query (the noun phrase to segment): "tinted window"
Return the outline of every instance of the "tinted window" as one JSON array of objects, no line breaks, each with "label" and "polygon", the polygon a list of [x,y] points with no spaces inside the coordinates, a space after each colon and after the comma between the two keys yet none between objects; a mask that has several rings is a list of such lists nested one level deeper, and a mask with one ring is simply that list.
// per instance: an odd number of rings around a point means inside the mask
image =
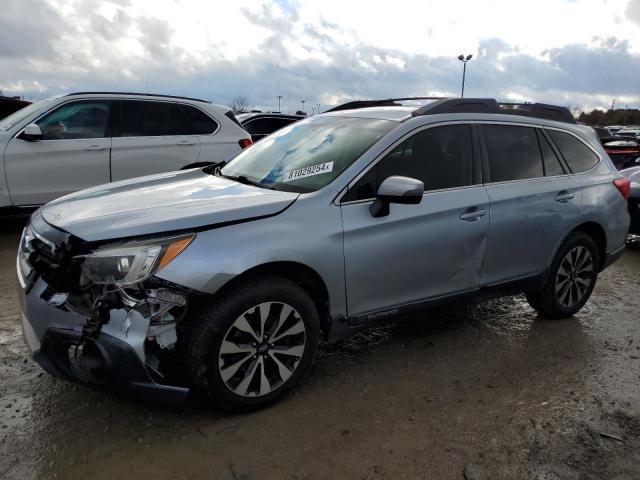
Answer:
[{"label": "tinted window", "polygon": [[343,201],[349,201],[373,198],[381,182],[391,176],[404,176],[421,180],[425,186],[425,191],[465,186],[473,184],[473,167],[470,128],[466,125],[453,125],[426,129],[403,142],[394,149],[363,176],[343,197]]},{"label": "tinted window", "polygon": [[170,104],[157,102],[143,101],[123,101],[121,108],[121,123],[120,128],[122,137],[151,136],[158,136],[169,135],[170,127]]},{"label": "tinted window", "polygon": [[217,122],[197,108],[186,105],[181,106],[186,116],[192,134],[203,135],[210,134],[217,130],[218,126]]},{"label": "tinted window", "polygon": [[544,176],[542,159],[536,133],[534,128],[502,125],[483,125],[485,139],[488,157],[491,182],[497,182],[535,178]]},{"label": "tinted window", "polygon": [[545,176],[552,176],[561,175],[565,173],[557,156],[546,138],[541,131],[537,131],[543,158]]},{"label": "tinted window", "polygon": [[110,101],[84,101],[68,103],[55,110],[36,122],[42,132],[44,140],[72,139],[93,138],[102,138],[109,135],[107,127],[109,123]]},{"label": "tinted window", "polygon": [[190,127],[190,124],[186,116],[185,109],[183,109],[181,105],[175,104],[170,104],[169,127],[169,135],[188,135],[193,133]]},{"label": "tinted window", "polygon": [[578,173],[586,171],[590,169],[598,163],[598,156],[582,142],[570,134],[552,130],[547,131],[558,148],[573,173]]},{"label": "tinted window", "polygon": [[[121,137],[151,136],[186,135],[202,133],[204,134],[213,132],[217,126],[213,120],[207,123],[206,119],[202,119],[200,115],[205,115],[194,108],[172,103],[145,101],[128,101],[122,101],[121,114]],[[212,121],[214,126],[210,127]]]},{"label": "tinted window", "polygon": [[293,122],[295,120],[279,118],[270,118],[259,118],[248,122],[243,126],[251,135],[268,135]]},{"label": "tinted window", "polygon": [[255,135],[266,134],[270,133],[270,123],[269,119],[265,118],[260,118],[247,122],[244,127],[250,134]]}]

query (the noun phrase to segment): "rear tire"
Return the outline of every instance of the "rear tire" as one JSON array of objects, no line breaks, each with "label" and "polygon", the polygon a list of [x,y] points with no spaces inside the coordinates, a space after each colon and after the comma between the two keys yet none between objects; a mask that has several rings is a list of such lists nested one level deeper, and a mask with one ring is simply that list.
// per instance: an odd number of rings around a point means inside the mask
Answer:
[{"label": "rear tire", "polygon": [[600,263],[598,248],[593,238],[582,232],[572,232],[558,251],[553,261],[545,282],[538,289],[527,292],[526,297],[529,304],[543,316],[552,319],[569,318],[580,310],[588,300],[595,286]]},{"label": "rear tire", "polygon": [[214,401],[227,409],[235,411],[249,411],[265,407],[274,403],[291,391],[307,370],[316,352],[320,329],[318,313],[313,301],[307,292],[292,281],[277,276],[270,276],[248,281],[243,285],[200,307],[196,313],[185,353],[188,373],[193,383],[208,394]]}]

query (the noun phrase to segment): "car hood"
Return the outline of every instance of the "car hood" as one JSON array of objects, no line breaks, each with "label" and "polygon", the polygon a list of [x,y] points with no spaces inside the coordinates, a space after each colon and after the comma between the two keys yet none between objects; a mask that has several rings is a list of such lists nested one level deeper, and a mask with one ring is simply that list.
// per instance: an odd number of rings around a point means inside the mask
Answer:
[{"label": "car hood", "polygon": [[49,223],[87,241],[102,240],[206,227],[249,220],[278,214],[292,204],[300,194],[296,193],[268,190],[204,173],[201,169],[195,169],[143,177],[99,186],[62,197],[43,206],[40,211],[43,218]]}]

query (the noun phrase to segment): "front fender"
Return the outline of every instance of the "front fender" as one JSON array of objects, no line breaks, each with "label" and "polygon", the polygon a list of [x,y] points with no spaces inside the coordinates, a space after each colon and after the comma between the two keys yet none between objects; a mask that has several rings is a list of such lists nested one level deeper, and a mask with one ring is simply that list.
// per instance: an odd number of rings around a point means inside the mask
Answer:
[{"label": "front fender", "polygon": [[331,309],[330,315],[346,315],[346,304],[344,280],[343,236],[340,208],[332,204],[319,205],[314,202],[313,208],[307,208],[306,202],[297,202],[286,211],[277,216],[200,232],[186,250],[169,264],[156,273],[156,277],[206,293],[213,294],[235,277],[255,267],[274,262],[295,262],[305,265],[318,273],[327,287]]}]

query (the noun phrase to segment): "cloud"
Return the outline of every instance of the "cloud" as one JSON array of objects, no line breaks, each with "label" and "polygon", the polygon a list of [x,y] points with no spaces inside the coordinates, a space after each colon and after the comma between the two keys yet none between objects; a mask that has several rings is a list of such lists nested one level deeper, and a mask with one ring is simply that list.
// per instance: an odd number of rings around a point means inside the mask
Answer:
[{"label": "cloud", "polygon": [[629,0],[625,13],[626,17],[632,22],[639,26],[640,26],[640,0]]},{"label": "cloud", "polygon": [[[460,49],[442,42],[444,24],[456,35],[458,27],[469,34],[470,24],[458,25],[456,17],[425,25],[425,14],[407,19],[405,36],[414,38],[409,48],[369,36],[356,28],[357,23],[380,22],[379,29],[399,27],[395,20],[383,21],[387,11],[368,10],[366,16],[338,18],[333,1],[323,1],[323,11],[315,11],[309,2],[237,0],[230,6],[202,0],[166,2],[149,12],[139,1],[74,0],[60,5],[41,0],[11,1],[0,18],[0,88],[6,93],[40,97],[76,90],[119,90],[146,91],[147,81],[152,92],[201,97],[228,105],[234,96],[245,95],[257,107],[274,108],[277,95],[284,95],[286,110],[297,110],[302,99],[307,105],[328,104],[360,98],[440,94],[458,95],[462,66],[456,58]],[[629,22],[611,31],[584,32],[581,25],[574,25],[576,40],[559,44],[549,40],[544,48],[534,49],[525,40],[514,42],[496,34],[519,29],[493,27],[494,35],[479,29],[464,52],[476,55],[468,64],[466,94],[506,99],[528,99],[574,105],[605,106],[614,98],[631,103],[640,101],[636,78],[640,67],[640,54],[626,28],[638,29],[632,22],[640,0],[622,4]],[[563,8],[574,8],[577,15],[586,5],[567,1]],[[416,42],[424,42],[425,49],[416,48]],[[428,0],[425,12],[433,7]]]}]

